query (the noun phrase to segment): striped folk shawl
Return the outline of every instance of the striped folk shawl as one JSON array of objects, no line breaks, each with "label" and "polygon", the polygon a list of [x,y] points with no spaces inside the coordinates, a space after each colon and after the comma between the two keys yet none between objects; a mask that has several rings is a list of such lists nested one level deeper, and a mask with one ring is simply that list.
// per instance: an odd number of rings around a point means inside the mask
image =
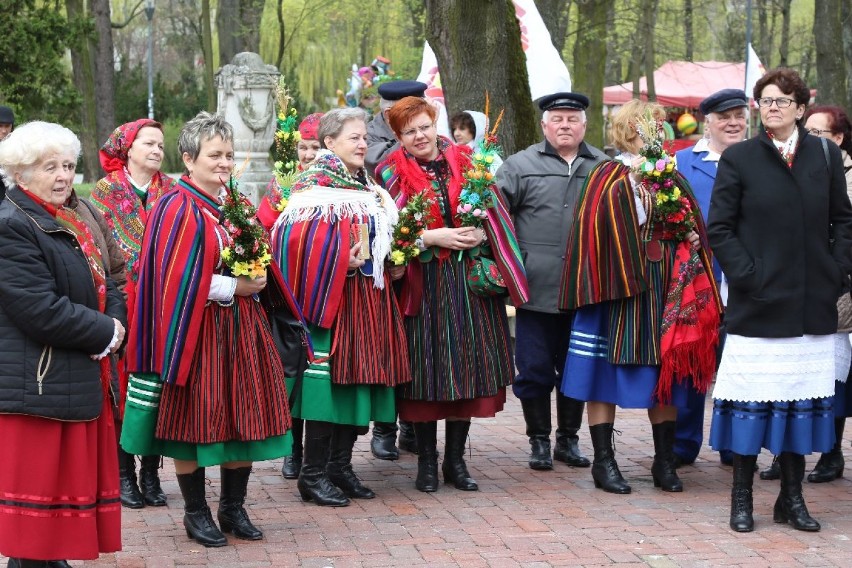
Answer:
[{"label": "striped folk shawl", "polygon": [[385,260],[391,252],[393,228],[398,220],[398,211],[392,199],[385,190],[375,185],[363,185],[349,175],[339,158],[331,152],[323,150],[308,170],[301,174],[293,186],[290,199],[272,229],[273,256],[279,263],[308,321],[323,328],[331,328],[341,304],[349,259],[351,225],[369,219],[374,233],[371,248],[373,286],[379,290],[385,287]]},{"label": "striped folk shawl", "polygon": [[[483,226],[486,232],[495,263],[503,278],[513,305],[518,306],[529,301],[529,290],[521,253],[517,240],[513,222],[501,193],[495,187],[491,190],[494,197],[494,206],[487,209],[487,218]],[[403,208],[410,197],[425,191],[435,191],[437,182],[430,179],[412,156],[401,148],[392,153],[377,169],[378,174],[399,208]],[[452,178],[448,184],[449,200],[452,207],[457,206],[463,183],[463,172],[472,167],[469,156],[469,148],[449,143],[445,138],[439,138],[439,146],[444,157],[448,161]],[[402,306],[406,316],[416,315],[422,292],[422,273],[418,262],[410,262],[405,276]],[[445,226],[442,215],[433,213],[430,228],[440,228]],[[437,254],[439,261],[448,258],[450,251],[442,249]],[[454,218],[454,226],[458,227],[458,221]]]}]

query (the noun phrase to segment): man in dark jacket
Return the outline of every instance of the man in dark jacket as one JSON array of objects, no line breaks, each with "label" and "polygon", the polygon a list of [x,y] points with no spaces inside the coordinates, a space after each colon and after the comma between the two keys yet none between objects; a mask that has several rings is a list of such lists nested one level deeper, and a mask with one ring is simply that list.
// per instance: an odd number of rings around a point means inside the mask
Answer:
[{"label": "man in dark jacket", "polygon": [[[15,119],[12,109],[6,106],[0,106],[0,143],[14,130]],[[2,176],[0,176],[0,202],[4,199],[6,191],[6,186]]]},{"label": "man in dark jacket", "polygon": [[[562,92],[546,96],[538,101],[543,114],[541,122],[544,140],[508,158],[497,173],[497,185],[507,200],[513,217],[529,283],[531,300],[516,311],[516,365],[518,373],[513,385],[513,392],[521,401],[531,448],[529,467],[539,470],[551,470],[553,459],[578,467],[588,467],[590,462],[579,450],[577,433],[582,421],[584,402],[563,396],[559,390],[567,352],[573,314],[560,312],[556,306],[567,241],[573,222],[575,204],[589,172],[608,156],[583,141],[586,129],[585,111],[590,100],[582,94]],[[551,458],[551,393],[555,386],[557,391],[557,418],[556,445]]]}]

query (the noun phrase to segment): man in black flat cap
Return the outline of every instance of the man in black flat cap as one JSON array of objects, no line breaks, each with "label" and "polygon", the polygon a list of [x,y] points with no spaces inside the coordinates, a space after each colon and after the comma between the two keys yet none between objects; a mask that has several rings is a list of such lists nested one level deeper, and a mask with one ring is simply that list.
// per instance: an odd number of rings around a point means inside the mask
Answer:
[{"label": "man in black flat cap", "polygon": [[[15,120],[13,110],[6,106],[0,106],[0,142],[10,134],[14,128]],[[4,180],[0,175],[0,202],[5,198],[6,188]]]},{"label": "man in black flat cap", "polygon": [[[706,223],[719,159],[724,149],[745,139],[748,114],[748,104],[745,92],[739,89],[724,89],[710,95],[700,103],[699,110],[704,117],[704,136],[695,146],[676,152],[677,169],[689,182]],[[689,388],[689,397],[685,408],[678,409],[674,449],[678,464],[690,464],[695,461],[704,439],[703,433],[705,396]],[[722,274],[718,264],[714,261],[713,271],[717,284],[722,285]],[[733,457],[729,452],[722,452],[720,457],[723,463],[731,464]],[[724,331],[720,329],[719,354],[724,343]]]},{"label": "man in black flat cap", "polygon": [[[513,392],[521,401],[531,448],[529,467],[536,470],[552,470],[554,459],[576,467],[590,467],[590,462],[579,450],[577,433],[581,425],[584,403],[562,395],[560,391],[573,314],[558,311],[557,302],[568,237],[573,224],[575,203],[588,174],[599,162],[609,159],[601,151],[585,143],[587,96],[578,93],[560,92],[542,98],[537,102],[543,113],[541,124],[545,139],[509,157],[497,172],[496,183],[506,198],[513,216],[530,288],[530,300],[516,311],[516,365],[518,373],[513,384]],[[551,458],[551,394],[555,386],[557,394],[557,416],[556,445]]]},{"label": "man in black flat cap", "polygon": [[367,140],[368,148],[364,163],[370,176],[375,177],[375,168],[380,163],[392,152],[398,148],[399,144],[391,128],[387,123],[385,113],[397,101],[407,96],[423,97],[428,86],[420,81],[406,80],[384,82],[377,88],[380,98],[379,106],[380,110],[367,125]]}]

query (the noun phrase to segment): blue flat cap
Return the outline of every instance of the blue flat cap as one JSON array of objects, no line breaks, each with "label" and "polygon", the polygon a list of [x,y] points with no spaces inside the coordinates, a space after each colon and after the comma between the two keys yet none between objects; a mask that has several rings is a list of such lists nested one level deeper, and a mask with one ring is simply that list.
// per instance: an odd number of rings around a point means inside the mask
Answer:
[{"label": "blue flat cap", "polygon": [[587,109],[590,103],[589,98],[583,94],[568,92],[559,92],[540,98],[538,102],[539,108],[544,111],[559,109],[577,110],[580,111]]},{"label": "blue flat cap", "polygon": [[14,113],[13,113],[12,109],[6,106],[0,106],[0,124],[9,124],[14,125],[15,123]]},{"label": "blue flat cap", "polygon": [[381,98],[390,101],[396,101],[408,96],[423,97],[427,86],[425,83],[413,80],[400,80],[398,81],[390,81],[381,83],[378,87],[378,93]]},{"label": "blue flat cap", "polygon": [[744,91],[739,89],[723,89],[710,95],[702,101],[699,106],[700,112],[704,115],[714,112],[721,112],[735,108],[748,106],[747,98]]}]

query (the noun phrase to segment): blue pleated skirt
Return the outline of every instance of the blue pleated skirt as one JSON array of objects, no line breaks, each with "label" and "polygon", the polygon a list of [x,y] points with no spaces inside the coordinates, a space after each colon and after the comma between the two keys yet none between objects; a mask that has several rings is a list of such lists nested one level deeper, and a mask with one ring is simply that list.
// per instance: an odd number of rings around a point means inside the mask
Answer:
[{"label": "blue pleated skirt", "polygon": [[[623,408],[651,408],[658,405],[654,396],[659,376],[660,367],[652,365],[615,365],[608,361],[609,339],[609,303],[602,303],[582,307],[575,312],[561,388],[562,394],[579,400],[610,403]],[[675,382],[672,387],[672,406],[686,407],[690,385]]]},{"label": "blue pleated skirt", "polygon": [[799,401],[767,402],[741,402],[715,399],[709,443],[715,451],[728,450],[741,455],[758,455],[763,447],[775,455],[785,452],[807,455],[816,452],[829,452],[835,443],[833,397],[825,397]]}]

